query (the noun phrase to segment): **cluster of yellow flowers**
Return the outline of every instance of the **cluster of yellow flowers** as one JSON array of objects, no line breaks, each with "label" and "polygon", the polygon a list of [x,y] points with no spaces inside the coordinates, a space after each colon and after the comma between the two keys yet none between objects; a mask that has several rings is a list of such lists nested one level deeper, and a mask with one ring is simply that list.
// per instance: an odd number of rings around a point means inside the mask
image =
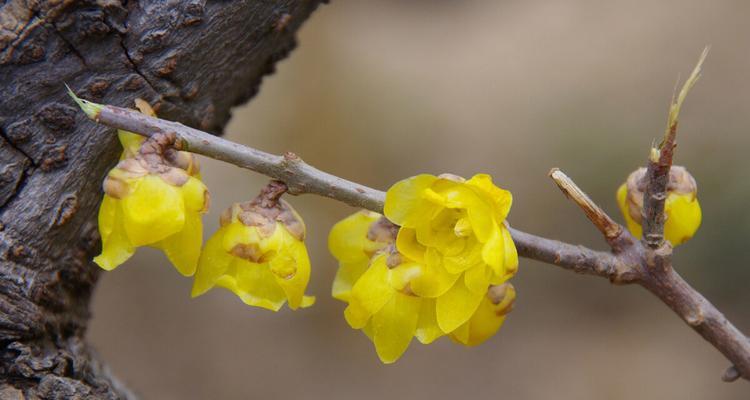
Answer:
[{"label": "cluster of yellow flowers", "polygon": [[[512,194],[496,186],[489,175],[478,174],[467,180],[451,174],[437,176],[422,174],[398,182],[387,191],[383,215],[362,210],[338,222],[330,231],[328,247],[340,264],[332,287],[332,297],[348,303],[343,315],[352,328],[362,330],[373,343],[381,362],[394,363],[407,349],[413,337],[425,345],[445,336],[462,345],[475,346],[487,340],[500,329],[516,298],[515,288],[508,281],[518,270],[518,254],[505,220],[511,208]],[[105,194],[99,212],[99,228],[102,240],[102,253],[93,260],[105,270],[112,270],[132,256],[139,245],[160,248],[181,274],[195,277],[191,296],[199,296],[217,285],[231,291],[247,305],[278,311],[286,302],[292,310],[311,306],[316,298],[304,294],[312,271],[304,242],[306,229],[302,218],[281,196],[288,190],[284,183],[272,180],[254,200],[234,204],[221,214],[219,230],[203,245],[201,216],[209,209],[209,195],[194,155],[174,149],[175,136],[157,134],[147,139],[129,132],[117,131],[123,151],[120,161],[108,174],[103,185]],[[695,234],[702,220],[695,182],[683,167],[672,167],[665,206],[665,236],[674,246],[685,242]],[[617,199],[630,231],[640,238],[644,168],[633,173],[617,192]],[[154,116],[154,112],[146,102],[135,101],[141,112]]]},{"label": "cluster of yellow flowers", "polygon": [[[303,295],[310,276],[310,263],[304,243],[305,225],[289,204],[279,198],[287,189],[282,183],[273,181],[252,201],[233,205],[221,215],[221,227],[208,241],[202,251],[203,239],[201,215],[209,209],[209,195],[206,186],[202,183],[197,162],[193,154],[175,150],[172,138],[157,135],[147,139],[130,132],[117,131],[123,151],[120,161],[108,174],[103,185],[105,194],[99,210],[99,229],[102,240],[102,253],[93,260],[105,270],[112,270],[132,256],[136,247],[149,246],[161,249],[181,274],[195,277],[192,295],[197,296],[218,285],[233,292],[246,304],[276,311],[287,301],[292,309],[312,305],[315,298]],[[154,112],[146,102],[135,101],[140,111],[154,117]]]},{"label": "cluster of yellow flowers", "polygon": [[333,297],[348,303],[345,313],[346,320],[354,329],[361,329],[373,342],[379,357],[385,363],[393,363],[405,352],[413,336],[426,345],[447,334],[454,341],[467,345],[478,345],[497,332],[511,308],[515,297],[515,289],[506,281],[517,272],[518,258],[515,246],[504,223],[511,205],[511,193],[495,186],[488,175],[480,174],[468,180],[452,175],[420,175],[396,183],[386,194],[385,217],[375,213],[362,211],[348,217],[334,226],[329,237],[329,248],[340,264],[333,286]]}]

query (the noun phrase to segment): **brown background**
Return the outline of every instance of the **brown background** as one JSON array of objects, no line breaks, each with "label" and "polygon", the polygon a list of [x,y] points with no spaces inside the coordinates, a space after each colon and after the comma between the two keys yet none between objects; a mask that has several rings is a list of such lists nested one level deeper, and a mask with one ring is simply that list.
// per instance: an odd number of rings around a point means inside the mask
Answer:
[{"label": "brown background", "polygon": [[[487,1],[379,1],[347,0],[322,7],[301,30],[299,47],[264,84],[259,97],[237,111],[227,131],[230,139],[271,152],[293,151],[320,168],[383,190],[401,178],[422,172],[489,173],[515,196],[510,221],[516,228],[604,249],[596,231],[545,176],[550,167],[561,167],[619,220],[613,193],[621,181],[646,158],[648,145],[664,131],[667,106],[679,73],[685,78],[705,45],[712,45],[704,76],[688,98],[681,121],[677,163],[687,165],[699,182],[705,222],[695,239],[675,252],[679,271],[746,332],[750,332],[750,270],[745,245],[750,234],[749,191],[750,51],[750,3],[743,1]],[[718,378],[728,363],[660,303],[638,287],[613,287],[604,279],[581,276],[523,259],[515,283],[520,297],[504,329],[484,346],[467,349],[445,340],[426,347],[415,342],[396,365],[381,366],[369,341],[343,321],[343,305],[328,296],[336,265],[326,248],[327,231],[334,222],[355,210],[325,199],[307,196],[290,200],[306,219],[313,270],[309,292],[319,298],[312,309],[274,313],[245,306],[228,292],[217,289],[197,299],[189,299],[191,281],[180,276],[159,252],[143,248],[131,261],[104,277],[96,292],[89,337],[117,375],[146,399],[331,399],[436,398],[511,399],[741,399],[750,396],[749,383],[724,384]],[[251,198],[265,181],[260,175],[204,159],[204,179],[212,191],[213,206],[206,218],[206,235],[215,230],[219,213],[232,202]]]}]

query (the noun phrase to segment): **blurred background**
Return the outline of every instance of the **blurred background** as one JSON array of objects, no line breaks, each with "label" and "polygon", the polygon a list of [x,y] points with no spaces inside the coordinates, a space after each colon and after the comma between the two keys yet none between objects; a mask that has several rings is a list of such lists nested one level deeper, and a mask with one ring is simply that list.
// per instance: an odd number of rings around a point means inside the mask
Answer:
[{"label": "blurred background", "polygon": [[[323,170],[384,190],[395,181],[422,172],[469,175],[485,171],[515,196],[510,221],[515,227],[541,235],[605,249],[598,232],[545,175],[551,167],[560,167],[611,214],[621,219],[614,200],[615,190],[628,174],[644,162],[649,146],[665,129],[668,104],[678,76],[687,77],[705,45],[712,45],[703,76],[688,98],[681,117],[676,163],[688,166],[699,183],[704,222],[696,237],[675,252],[677,270],[745,332],[750,332],[750,270],[746,250],[750,227],[750,159],[749,2],[699,0],[606,2],[594,0],[558,1],[380,1],[346,0],[321,7],[301,29],[298,47],[264,83],[258,97],[236,111],[225,137],[273,153],[292,151]],[[750,389],[747,382],[725,384],[718,378],[729,363],[662,304],[637,286],[617,287],[600,278],[578,275],[523,258],[514,284],[520,296],[501,333],[480,347],[463,348],[445,339],[427,347],[415,341],[397,364],[381,365],[370,342],[361,332],[350,329],[343,318],[344,304],[330,298],[330,287],[337,265],[325,246],[329,227],[355,210],[324,198],[305,196],[289,199],[306,220],[313,274],[308,292],[319,298],[312,309],[274,313],[246,306],[230,293],[218,288],[195,300],[189,297],[191,280],[182,278],[159,252],[143,249],[124,266],[104,275],[96,292],[89,338],[119,377],[145,399],[339,399],[434,399],[439,398],[512,399],[747,399]],[[212,191],[212,208],[206,219],[206,237],[216,229],[220,212],[233,202],[252,198],[267,179],[235,167],[203,159],[204,179]]]}]

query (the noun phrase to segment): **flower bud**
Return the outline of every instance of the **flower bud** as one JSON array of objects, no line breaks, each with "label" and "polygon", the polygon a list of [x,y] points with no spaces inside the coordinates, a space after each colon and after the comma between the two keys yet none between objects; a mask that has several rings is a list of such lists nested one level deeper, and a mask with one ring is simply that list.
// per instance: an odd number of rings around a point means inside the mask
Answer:
[{"label": "flower bud", "polygon": [[305,226],[299,214],[286,202],[278,198],[286,189],[281,182],[271,182],[255,200],[235,204],[221,214],[219,230],[208,240],[201,255],[192,291],[192,297],[199,296],[215,286],[223,287],[233,292],[246,304],[278,311],[286,301],[292,309],[311,306],[315,298],[303,295],[310,277],[310,262],[304,242]]},{"label": "flower bud", "polygon": [[[685,168],[680,166],[671,166],[667,188],[668,195],[665,201],[664,210],[665,215],[664,234],[666,240],[670,241],[673,246],[677,246],[692,238],[699,227],[701,222],[701,211],[697,196],[697,185],[695,180]],[[617,191],[617,200],[629,230],[633,235],[640,239],[642,235],[643,201],[646,182],[645,180],[646,168],[640,168],[630,174],[626,181]]]}]

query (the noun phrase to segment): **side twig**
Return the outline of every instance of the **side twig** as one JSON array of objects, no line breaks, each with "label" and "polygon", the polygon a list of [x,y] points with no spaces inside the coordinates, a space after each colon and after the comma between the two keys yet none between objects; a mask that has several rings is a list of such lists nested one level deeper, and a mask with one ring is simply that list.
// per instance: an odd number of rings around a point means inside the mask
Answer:
[{"label": "side twig", "polygon": [[[750,379],[750,341],[701,295],[672,270],[671,263],[660,272],[650,267],[655,254],[646,252],[645,247],[622,228],[616,239],[622,245],[613,252],[602,252],[537,236],[510,228],[511,235],[521,256],[561,267],[575,272],[609,278],[614,283],[639,283],[656,295],[734,364],[733,372],[725,372],[725,378],[739,376]],[[162,132],[175,134],[182,149],[223,161],[263,174],[286,183],[291,194],[311,193],[327,197],[354,206],[382,213],[385,196],[384,192],[349,181],[319,170],[305,163],[298,157],[290,153],[280,156],[267,153],[229,141],[178,123],[147,116],[127,109],[92,103],[78,98],[71,94],[91,119],[114,128],[126,130],[147,136]],[[613,221],[565,175],[558,171],[553,178],[569,196],[581,206],[592,221],[606,237],[614,237],[617,224]]]}]

